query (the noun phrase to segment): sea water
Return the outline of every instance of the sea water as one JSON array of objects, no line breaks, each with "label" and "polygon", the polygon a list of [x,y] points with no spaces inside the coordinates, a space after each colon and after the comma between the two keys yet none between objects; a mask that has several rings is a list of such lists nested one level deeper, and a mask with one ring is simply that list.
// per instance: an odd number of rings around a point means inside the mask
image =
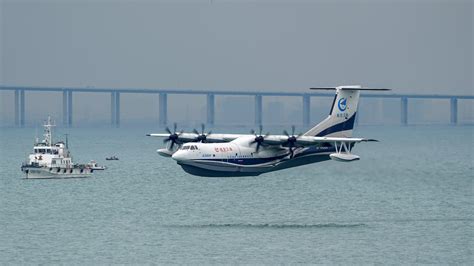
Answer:
[{"label": "sea water", "polygon": [[[56,137],[68,132],[70,146],[75,161],[85,163],[92,159],[109,168],[102,172],[97,171],[92,178],[51,180],[25,180],[19,168],[32,148],[35,130],[30,128],[18,129],[2,128],[0,132],[0,264],[98,264],[179,263],[188,264],[229,263],[245,264],[306,263],[341,264],[415,264],[419,263],[450,264],[473,264],[473,172],[474,130],[473,126],[366,127],[356,129],[355,136],[380,139],[379,143],[363,143],[356,145],[354,152],[362,157],[360,161],[345,163],[330,161],[303,166],[253,177],[211,178],[193,176],[186,173],[170,158],[160,157],[155,150],[163,146],[160,139],[144,136],[150,129],[88,129],[84,128],[58,129]],[[120,161],[104,161],[110,155],[118,156]],[[215,133],[232,131],[215,129]]]}]

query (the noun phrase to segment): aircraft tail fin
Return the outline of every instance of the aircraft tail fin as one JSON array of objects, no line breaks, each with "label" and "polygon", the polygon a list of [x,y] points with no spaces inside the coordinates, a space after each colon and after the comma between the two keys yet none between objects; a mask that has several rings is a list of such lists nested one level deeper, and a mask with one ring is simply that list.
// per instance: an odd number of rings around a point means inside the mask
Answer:
[{"label": "aircraft tail fin", "polygon": [[375,89],[363,88],[359,85],[352,85],[350,86],[341,86],[333,88],[310,88],[317,90],[335,90],[336,92],[330,112],[328,117],[304,134],[306,136],[319,136],[342,137],[351,137],[359,104],[360,91],[386,91],[389,89]]}]

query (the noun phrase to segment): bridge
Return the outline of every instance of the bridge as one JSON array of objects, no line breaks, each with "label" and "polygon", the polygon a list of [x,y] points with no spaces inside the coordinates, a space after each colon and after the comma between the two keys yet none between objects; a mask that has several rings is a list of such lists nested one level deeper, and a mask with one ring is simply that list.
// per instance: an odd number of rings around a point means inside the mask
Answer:
[{"label": "bridge", "polygon": [[[329,93],[309,92],[305,93],[297,92],[269,92],[235,91],[221,91],[182,89],[184,90],[160,89],[118,88],[105,88],[57,87],[35,87],[13,86],[0,86],[0,91],[14,91],[14,97],[15,125],[21,127],[25,126],[25,94],[28,92],[53,92],[62,93],[63,126],[73,126],[73,95],[79,93],[102,93],[110,94],[111,106],[111,125],[118,128],[120,124],[120,99],[122,95],[131,94],[148,94],[159,95],[159,121],[160,125],[166,125],[168,121],[167,108],[168,110],[168,95],[201,95],[206,97],[207,101],[207,114],[206,123],[211,126],[214,125],[215,117],[215,97],[224,95],[233,96],[249,96],[254,98],[255,104],[255,116],[254,121],[255,125],[262,124],[262,98],[266,96],[279,96],[284,97],[288,96],[297,97],[301,97],[303,109],[303,125],[307,126],[310,122],[310,105],[312,97],[334,97],[334,93]],[[379,99],[390,98],[395,98],[400,100],[400,124],[407,125],[409,120],[408,103],[409,99],[444,99],[450,101],[450,123],[454,125],[458,124],[458,99],[474,99],[474,95],[428,95],[416,94],[362,93],[361,98],[375,98]]]}]

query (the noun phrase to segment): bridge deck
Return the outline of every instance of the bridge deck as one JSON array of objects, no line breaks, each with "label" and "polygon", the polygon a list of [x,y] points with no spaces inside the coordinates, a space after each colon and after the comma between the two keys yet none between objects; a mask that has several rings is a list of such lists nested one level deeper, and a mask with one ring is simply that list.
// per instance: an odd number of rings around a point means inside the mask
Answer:
[{"label": "bridge deck", "polygon": [[[0,91],[14,91],[15,107],[15,125],[20,126],[25,126],[25,92],[56,92],[63,93],[63,124],[67,126],[73,126],[73,120],[72,108],[73,100],[73,93],[110,93],[111,97],[111,125],[118,127],[120,123],[120,94],[159,94],[159,123],[164,126],[167,122],[167,94],[195,95],[205,95],[207,99],[207,123],[213,126],[215,115],[215,95],[249,96],[253,96],[255,100],[255,124],[262,124],[262,96],[302,97],[303,115],[302,120],[304,125],[308,125],[310,121],[310,101],[311,97],[333,97],[334,93],[322,93],[310,91],[306,92],[266,92],[244,91],[194,90],[196,89],[154,89],[132,88],[97,88],[65,87],[43,87],[21,86],[0,86]],[[405,94],[383,93],[362,93],[361,96],[365,98],[398,98],[401,102],[400,108],[401,114],[401,124],[406,126],[409,122],[408,113],[408,99],[450,99],[450,120],[451,124],[458,124],[458,99],[474,99],[474,95],[450,95],[428,94]]]}]

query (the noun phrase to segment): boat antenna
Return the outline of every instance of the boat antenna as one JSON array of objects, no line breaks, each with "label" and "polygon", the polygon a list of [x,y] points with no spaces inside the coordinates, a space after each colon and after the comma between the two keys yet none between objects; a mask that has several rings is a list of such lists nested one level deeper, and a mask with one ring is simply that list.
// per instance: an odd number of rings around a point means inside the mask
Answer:
[{"label": "boat antenna", "polygon": [[47,122],[43,125],[44,127],[44,141],[47,146],[52,145],[52,127],[53,127],[56,125],[52,123],[51,118],[49,115],[48,118]]},{"label": "boat antenna", "polygon": [[66,144],[65,142],[66,148],[67,150],[68,148],[68,135],[70,135],[66,133],[65,135],[66,139],[65,137],[66,141]]},{"label": "boat antenna", "polygon": [[35,146],[38,142],[39,144],[38,131],[38,126],[35,122]]}]

